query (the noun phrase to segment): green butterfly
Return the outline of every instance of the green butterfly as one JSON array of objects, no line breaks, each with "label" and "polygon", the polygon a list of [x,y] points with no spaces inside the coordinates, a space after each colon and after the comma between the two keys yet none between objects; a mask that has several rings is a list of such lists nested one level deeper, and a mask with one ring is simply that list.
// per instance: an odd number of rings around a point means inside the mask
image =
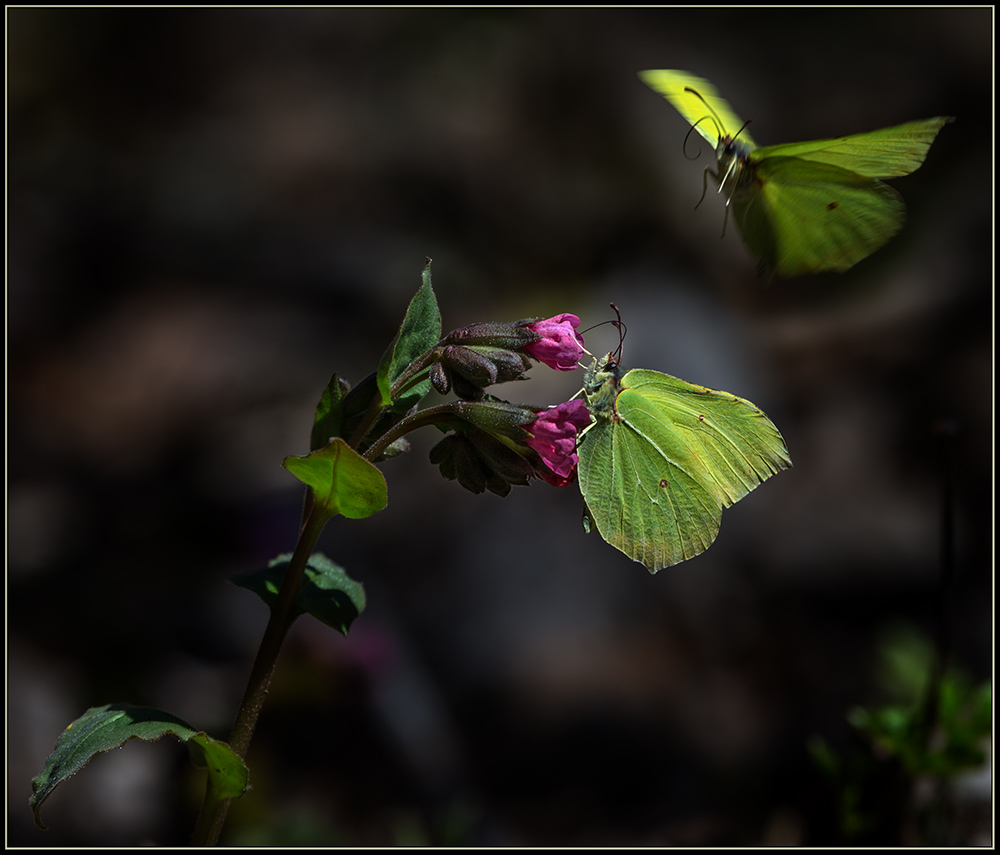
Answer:
[{"label": "green butterfly", "polygon": [[727,200],[748,248],[766,270],[788,277],[830,270],[845,271],[881,247],[903,227],[906,209],[901,195],[881,180],[913,173],[923,162],[940,128],[954,117],[936,117],[861,134],[823,140],[758,147],[745,130],[745,126],[710,83],[681,70],[647,70],[638,74],[646,84],[665,97],[716,150],[717,173],[707,168]]},{"label": "green butterfly", "polygon": [[594,362],[585,375],[583,395],[593,422],[582,431],[577,451],[579,484],[586,505],[585,528],[596,527],[603,539],[653,572],[699,555],[711,545],[719,531],[722,509],[733,504],[775,473],[792,465],[783,438],[773,424],[755,405],[731,394],[695,385],[657,371],[636,369],[624,373],[611,354]]}]

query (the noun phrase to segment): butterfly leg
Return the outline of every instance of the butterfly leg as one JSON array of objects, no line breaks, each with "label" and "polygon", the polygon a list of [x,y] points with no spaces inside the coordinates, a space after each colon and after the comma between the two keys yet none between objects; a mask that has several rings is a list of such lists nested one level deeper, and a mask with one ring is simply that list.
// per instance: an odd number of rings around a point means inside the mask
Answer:
[{"label": "butterfly leg", "polygon": [[[719,185],[718,193],[722,194],[726,181],[732,176],[734,176],[737,170],[739,161],[737,159],[733,159],[728,168],[724,176],[720,180],[718,175],[713,173],[713,176]],[[732,191],[727,192],[727,206],[732,194]]]},{"label": "butterfly leg", "polygon": [[711,175],[716,182],[719,183],[719,176],[715,173],[711,171],[711,167],[706,166],[703,177],[703,192],[701,197],[695,207],[696,210],[704,199],[707,193],[707,184],[708,176]]}]

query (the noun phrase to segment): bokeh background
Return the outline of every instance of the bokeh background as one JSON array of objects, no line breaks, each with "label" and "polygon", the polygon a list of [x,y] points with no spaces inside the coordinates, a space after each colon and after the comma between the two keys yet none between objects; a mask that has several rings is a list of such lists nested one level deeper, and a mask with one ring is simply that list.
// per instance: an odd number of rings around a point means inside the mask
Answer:
[{"label": "bokeh background", "polygon": [[[307,616],[293,627],[250,752],[252,792],[232,808],[224,842],[284,844],[733,845],[842,843],[836,795],[806,749],[811,736],[854,750],[847,710],[887,700],[877,672],[881,640],[900,625],[936,638],[940,612],[953,663],[977,682],[992,674],[992,374],[993,10],[980,9],[222,9],[96,10],[8,8],[8,487],[7,668],[8,842],[18,845],[179,844],[190,837],[203,784],[177,743],[134,744],[99,758],[51,796],[38,831],[27,807],[30,785],[64,726],[90,706],[116,701],[162,707],[225,739],[268,614],[261,601],[226,580],[294,547],[303,496],[279,461],[307,449],[313,407],[333,371],[356,382],[376,367],[430,258],[446,331],[472,322],[576,312],[587,327],[609,319],[614,300],[628,325],[624,360],[754,400],[781,429],[795,464],[725,513],[719,539],[703,556],[654,576],[581,529],[580,492],[535,483],[506,497],[474,496],[442,478],[426,457],[437,436],[414,434],[412,453],[385,464],[389,508],[364,522],[333,521],[319,547],[366,585],[369,606],[346,640]],[[911,212],[904,232],[849,273],[762,283],[716,197],[696,208],[711,151],[685,158],[685,121],[635,76],[643,68],[684,68],[712,80],[764,144],[834,136],[936,115],[952,115],[919,172],[895,182]],[[953,843],[988,843],[989,770],[964,788]],[[583,378],[535,367],[528,382],[497,393],[541,406],[569,399]],[[954,579],[942,585],[940,524],[946,475],[954,482]],[[891,816],[869,841],[914,842]],[[595,354],[618,345],[612,326],[586,334]]]}]

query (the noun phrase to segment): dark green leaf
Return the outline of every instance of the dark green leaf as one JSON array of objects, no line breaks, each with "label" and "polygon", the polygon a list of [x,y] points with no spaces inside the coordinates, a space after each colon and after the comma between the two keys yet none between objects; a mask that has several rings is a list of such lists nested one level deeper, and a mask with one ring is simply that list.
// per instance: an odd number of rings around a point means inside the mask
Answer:
[{"label": "dark green leaf", "polygon": [[240,797],[247,788],[247,768],[227,744],[210,738],[203,732],[198,732],[180,718],[160,710],[123,704],[110,704],[90,709],[66,728],[59,738],[42,771],[32,782],[33,793],[29,800],[37,826],[45,828],[40,819],[40,807],[59,784],[80,770],[97,753],[121,747],[126,741],[135,738],[153,742],[169,732],[187,744],[194,764],[208,769],[211,785],[222,798]]},{"label": "dark green leaf", "polygon": [[894,703],[906,705],[919,703],[926,695],[935,657],[934,644],[920,631],[907,623],[894,623],[883,631],[879,640],[876,663],[879,683]]},{"label": "dark green leaf", "polygon": [[[365,596],[363,586],[348,576],[345,570],[320,553],[315,553],[309,557],[295,607],[295,617],[307,612],[329,626],[346,635],[351,624],[365,607]],[[273,559],[267,568],[233,577],[232,582],[254,592],[271,608],[274,604],[291,559],[291,554],[285,554]]]},{"label": "dark green leaf", "polygon": [[334,374],[324,391],[317,406],[311,435],[310,450],[316,450],[325,446],[333,436],[343,436],[342,432],[344,416],[344,409],[343,405],[344,397],[350,390],[349,384]]},{"label": "dark green leaf", "polygon": [[821,737],[817,736],[813,736],[809,741],[807,747],[810,754],[816,764],[827,774],[833,776],[837,774],[839,767],[839,762],[837,756],[825,740]]},{"label": "dark green leaf", "polygon": [[374,466],[349,447],[343,439],[335,437],[328,445],[305,456],[291,456],[284,459],[283,465],[296,477],[312,489],[314,500],[330,517],[340,513],[349,518],[358,519],[372,515],[385,507],[387,502],[387,487],[382,473]]},{"label": "dark green leaf", "polygon": [[383,406],[393,405],[394,410],[401,412],[409,409],[425,396],[430,389],[430,379],[425,379],[394,401],[391,390],[395,383],[415,360],[437,344],[442,334],[440,311],[431,285],[430,264],[429,260],[422,273],[422,285],[412,300],[397,335],[384,353],[377,372],[378,387],[382,397]]},{"label": "dark green leaf", "polygon": [[358,382],[344,397],[342,405],[345,423],[355,422],[366,413],[372,404],[373,400],[380,397],[377,380],[375,373],[371,373]]}]

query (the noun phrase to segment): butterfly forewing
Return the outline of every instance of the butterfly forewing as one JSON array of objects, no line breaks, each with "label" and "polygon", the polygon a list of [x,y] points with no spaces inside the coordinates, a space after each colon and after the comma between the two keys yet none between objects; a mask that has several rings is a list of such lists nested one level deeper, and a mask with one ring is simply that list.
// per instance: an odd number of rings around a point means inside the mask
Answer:
[{"label": "butterfly forewing", "polygon": [[739,139],[750,148],[755,145],[748,132],[743,129],[744,123],[721,96],[710,82],[686,72],[673,70],[650,70],[639,73],[640,78],[651,88],[666,98],[689,123],[715,148],[723,137],[739,134]]},{"label": "butterfly forewing", "polygon": [[761,410],[748,401],[726,392],[709,389],[656,371],[637,369],[627,373],[621,383],[634,394],[623,393],[619,397],[619,409],[622,419],[631,423],[639,411],[654,411],[667,432],[672,432],[686,448],[686,453],[700,464],[697,469],[691,464],[692,474],[704,473],[706,488],[711,490],[723,508],[733,504],[773,474],[791,465],[787,451],[779,431]]},{"label": "butterfly forewing", "polygon": [[906,175],[920,167],[941,127],[951,121],[952,117],[936,117],[869,132],[832,139],[774,145],[756,149],[751,156],[751,162],[761,162],[770,157],[794,157],[839,167],[869,178],[891,178]]}]

